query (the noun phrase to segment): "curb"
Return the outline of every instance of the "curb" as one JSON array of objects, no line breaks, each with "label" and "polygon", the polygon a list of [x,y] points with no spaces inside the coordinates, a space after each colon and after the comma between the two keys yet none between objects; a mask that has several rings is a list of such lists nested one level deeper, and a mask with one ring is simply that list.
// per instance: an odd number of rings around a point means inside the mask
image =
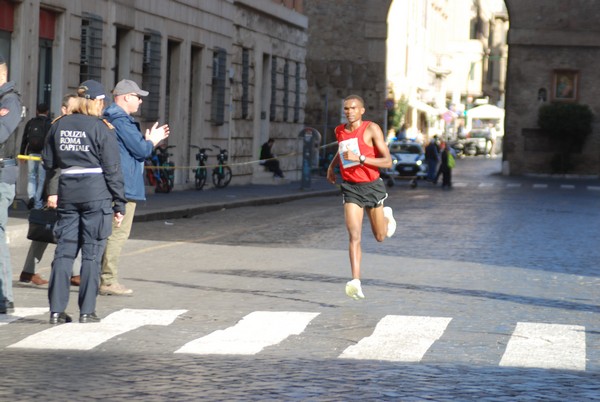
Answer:
[{"label": "curb", "polygon": [[[186,218],[201,214],[220,210],[252,206],[272,205],[306,198],[338,195],[340,191],[337,187],[335,189],[327,190],[310,190],[300,193],[249,199],[244,200],[213,203],[202,205],[187,205],[171,207],[166,210],[152,210],[146,211],[140,210],[136,211],[134,222],[146,222],[167,219],[171,219]],[[28,227],[28,223],[8,225],[6,235],[9,246],[17,247],[25,245],[29,243],[27,237]]]},{"label": "curb", "polygon": [[272,196],[264,198],[258,198],[245,200],[221,202],[208,204],[197,206],[183,206],[177,207],[164,211],[137,211],[133,222],[145,222],[166,219],[186,218],[205,213],[226,209],[238,208],[242,207],[251,206],[272,205],[306,198],[335,195],[339,194],[339,189],[314,191],[290,195]]}]

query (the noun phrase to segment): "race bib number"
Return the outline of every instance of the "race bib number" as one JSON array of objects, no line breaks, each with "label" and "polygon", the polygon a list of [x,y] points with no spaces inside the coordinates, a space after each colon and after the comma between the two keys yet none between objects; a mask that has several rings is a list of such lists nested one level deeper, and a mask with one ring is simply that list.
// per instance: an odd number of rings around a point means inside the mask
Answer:
[{"label": "race bib number", "polygon": [[361,164],[357,161],[349,161],[344,158],[343,153],[348,150],[352,151],[355,155],[360,155],[360,152],[358,144],[358,138],[353,138],[339,142],[339,153],[343,168],[347,168]]}]

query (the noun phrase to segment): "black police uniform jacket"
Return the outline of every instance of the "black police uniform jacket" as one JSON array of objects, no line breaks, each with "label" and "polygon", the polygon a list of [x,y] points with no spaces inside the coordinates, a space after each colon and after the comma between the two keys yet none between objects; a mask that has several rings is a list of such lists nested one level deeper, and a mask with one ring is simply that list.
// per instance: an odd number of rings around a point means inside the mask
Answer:
[{"label": "black police uniform jacket", "polygon": [[[120,167],[120,158],[118,142],[112,126],[107,122],[97,117],[75,113],[55,120],[50,129],[42,154],[43,164],[49,175],[48,195],[58,195],[59,203],[78,203],[108,199],[112,199],[114,203],[113,208],[114,212],[125,213],[124,181]],[[59,174],[70,168],[91,169],[101,168],[102,173],[80,174]]]}]

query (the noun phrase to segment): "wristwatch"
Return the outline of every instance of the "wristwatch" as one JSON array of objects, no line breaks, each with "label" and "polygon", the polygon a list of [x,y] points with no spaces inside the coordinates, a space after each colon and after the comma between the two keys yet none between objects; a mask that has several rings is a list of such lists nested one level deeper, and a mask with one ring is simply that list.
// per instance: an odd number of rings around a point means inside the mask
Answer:
[{"label": "wristwatch", "polygon": [[359,159],[360,164],[364,164],[365,160],[366,160],[366,156],[365,155],[361,155],[360,154]]}]

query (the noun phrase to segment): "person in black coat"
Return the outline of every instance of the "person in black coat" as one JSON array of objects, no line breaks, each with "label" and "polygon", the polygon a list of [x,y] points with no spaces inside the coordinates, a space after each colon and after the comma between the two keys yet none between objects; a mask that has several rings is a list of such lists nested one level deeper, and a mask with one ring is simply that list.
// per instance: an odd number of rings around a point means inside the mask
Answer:
[{"label": "person in black coat", "polygon": [[274,177],[284,178],[284,174],[280,168],[280,164],[279,160],[275,158],[274,154],[272,152],[272,147],[275,141],[272,137],[267,142],[262,145],[261,149],[260,158],[261,162],[269,171],[274,173]]},{"label": "person in black coat", "polygon": [[[442,189],[450,189],[452,185],[451,183],[452,167],[449,165],[450,153],[451,152],[447,143],[443,142],[440,145],[440,154],[441,158],[439,169],[435,179],[434,184],[437,184],[438,179],[441,174],[442,176]],[[454,156],[451,157],[454,158]]]},{"label": "person in black coat", "polygon": [[425,148],[425,159],[427,166],[427,180],[434,182],[436,179],[436,174],[438,169],[438,165],[440,158],[437,142],[437,136],[434,136],[431,140],[429,144]]}]

